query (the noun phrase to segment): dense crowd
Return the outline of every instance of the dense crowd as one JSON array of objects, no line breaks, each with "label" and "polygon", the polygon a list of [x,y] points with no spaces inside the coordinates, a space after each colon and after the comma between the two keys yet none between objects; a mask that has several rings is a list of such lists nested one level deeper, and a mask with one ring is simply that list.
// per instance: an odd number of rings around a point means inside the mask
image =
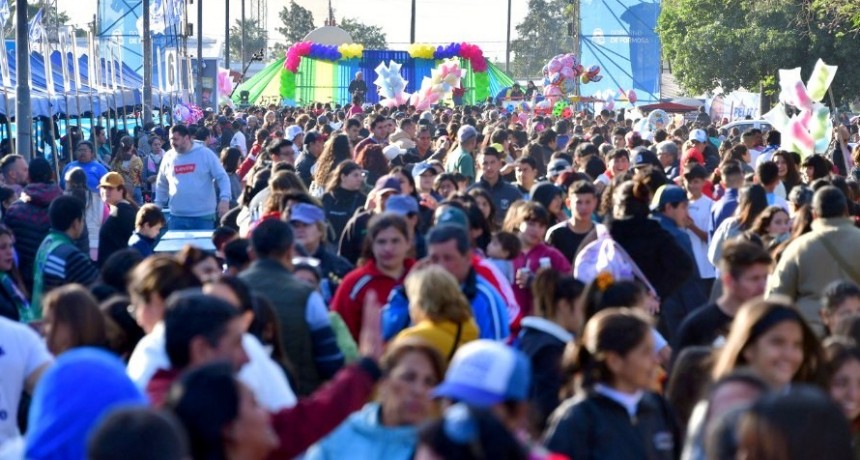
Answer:
[{"label": "dense crowd", "polygon": [[[66,160],[59,178],[49,161],[8,154],[0,160],[2,220],[0,227],[0,459],[373,459],[860,459],[860,152],[856,126],[838,125],[828,154],[804,156],[782,149],[780,132],[724,130],[704,114],[641,135],[624,113],[584,111],[568,118],[511,114],[490,104],[424,111],[358,104],[347,107],[259,108],[208,114],[197,125],[145,126],[133,133],[95,128],[89,141],[76,129],[60,142]],[[164,233],[207,236],[173,253],[162,250]]]}]

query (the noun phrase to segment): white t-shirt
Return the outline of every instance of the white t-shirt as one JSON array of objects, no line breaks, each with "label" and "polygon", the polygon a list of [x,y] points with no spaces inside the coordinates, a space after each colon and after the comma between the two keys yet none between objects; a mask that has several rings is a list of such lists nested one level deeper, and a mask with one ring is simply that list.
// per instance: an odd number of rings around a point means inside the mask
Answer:
[{"label": "white t-shirt", "polygon": [[[295,406],[297,400],[294,392],[291,388],[282,369],[269,357],[259,340],[250,334],[244,333],[242,344],[249,360],[239,372],[238,378],[251,389],[259,403],[270,412]],[[160,322],[139,342],[131,356],[127,368],[128,376],[143,392],[158,369],[169,369],[171,365],[165,349],[165,331],[163,322]]]},{"label": "white t-shirt", "polygon": [[[703,241],[695,234],[691,230],[687,229],[686,231],[690,237],[694,256],[700,275],[702,279],[713,279],[716,275],[715,268],[709,261],[707,256],[708,252],[709,242]],[[689,214],[691,219],[698,228],[707,233],[709,233],[711,210],[713,204],[713,200],[703,194],[700,198],[689,201]]]},{"label": "white t-shirt", "polygon": [[17,426],[17,415],[21,396],[28,378],[44,365],[50,363],[53,359],[43,342],[36,332],[25,325],[0,316],[0,446],[21,436]]},{"label": "white t-shirt", "polygon": [[230,146],[238,148],[242,153],[243,158],[247,156],[248,152],[247,145],[247,141],[245,135],[240,131],[236,131],[230,142]]}]

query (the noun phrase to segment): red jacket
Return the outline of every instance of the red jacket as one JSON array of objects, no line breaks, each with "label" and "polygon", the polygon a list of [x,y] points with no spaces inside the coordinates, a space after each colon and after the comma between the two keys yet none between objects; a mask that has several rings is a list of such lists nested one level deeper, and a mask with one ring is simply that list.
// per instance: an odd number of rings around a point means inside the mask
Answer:
[{"label": "red jacket", "polygon": [[405,270],[400,279],[394,279],[381,272],[372,260],[350,272],[339,285],[331,302],[330,309],[336,312],[342,317],[354,339],[358,342],[362,319],[362,313],[365,297],[371,290],[376,292],[380,307],[385,304],[391,291],[397,286],[401,284],[411,268],[414,264],[414,260],[408,259],[405,262]]},{"label": "red jacket", "polygon": [[272,415],[272,426],[280,441],[280,447],[269,455],[270,459],[289,459],[294,458],[335,429],[352,413],[360,409],[370,399],[376,381],[381,375],[379,368],[371,359],[364,359],[339,371],[332,380],[308,397],[300,399],[296,406],[280,411]]}]

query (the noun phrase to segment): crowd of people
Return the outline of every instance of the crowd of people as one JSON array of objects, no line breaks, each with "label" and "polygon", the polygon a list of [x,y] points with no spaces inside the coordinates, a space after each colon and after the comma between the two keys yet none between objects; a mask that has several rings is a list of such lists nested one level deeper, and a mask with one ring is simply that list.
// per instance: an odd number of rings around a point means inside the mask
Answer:
[{"label": "crowd of people", "polygon": [[[46,160],[9,154],[0,159],[2,222],[0,226],[0,459],[280,459],[375,458],[406,459],[860,459],[860,154],[856,126],[839,125],[829,153],[803,157],[782,148],[780,132],[726,130],[708,120],[674,123],[643,137],[624,113],[583,111],[568,118],[532,115],[525,121],[492,104],[427,110],[364,104],[357,98],[352,106],[259,107],[210,113],[196,125],[145,126],[133,133],[95,128],[91,140],[68,141],[70,157],[59,178]],[[213,250],[189,245],[173,254],[158,246],[165,232],[210,231]]]}]

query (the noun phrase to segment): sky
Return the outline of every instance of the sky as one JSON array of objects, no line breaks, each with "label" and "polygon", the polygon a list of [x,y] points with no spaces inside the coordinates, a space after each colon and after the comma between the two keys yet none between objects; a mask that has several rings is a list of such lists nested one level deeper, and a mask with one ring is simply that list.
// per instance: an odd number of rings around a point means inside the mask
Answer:
[{"label": "sky", "polygon": [[[416,0],[416,41],[420,43],[443,44],[466,41],[480,46],[487,57],[504,63],[505,52],[507,9],[508,0]],[[367,24],[380,26],[386,34],[391,49],[407,49],[410,37],[410,0],[331,0],[338,22],[344,17],[355,18]],[[204,0],[204,36],[223,37],[225,11],[224,0]],[[91,22],[96,10],[97,0],[57,0],[58,8],[70,16],[72,24],[81,25]],[[328,0],[297,0],[298,4],[310,10],[314,17],[315,25],[322,26],[328,14]],[[280,34],[274,29],[279,25],[278,13],[290,0],[268,0],[268,28],[270,37],[280,39]],[[527,13],[527,0],[512,0],[512,40],[517,37],[515,27]],[[240,0],[231,0],[231,24],[238,16]]]}]

